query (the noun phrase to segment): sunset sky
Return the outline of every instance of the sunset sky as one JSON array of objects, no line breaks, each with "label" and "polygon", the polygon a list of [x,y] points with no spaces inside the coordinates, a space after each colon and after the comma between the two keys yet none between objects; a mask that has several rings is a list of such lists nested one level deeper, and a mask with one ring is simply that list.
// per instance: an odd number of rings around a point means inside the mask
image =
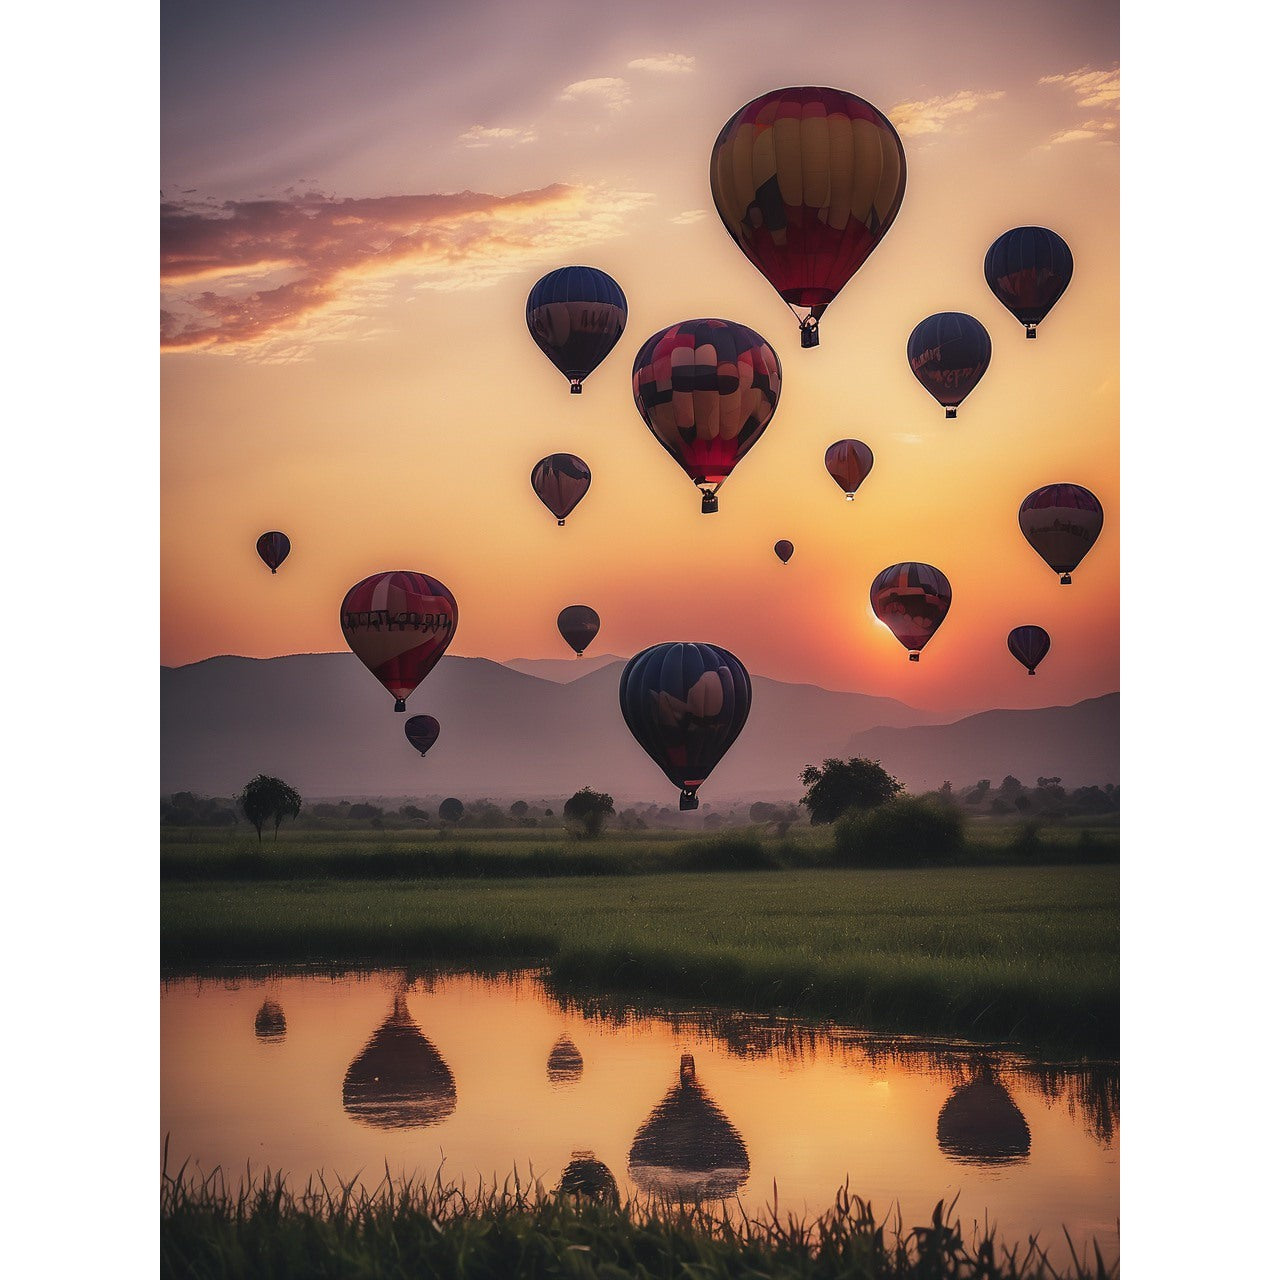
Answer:
[{"label": "sunset sky", "polygon": [[[592,603],[603,619],[594,651],[628,655],[659,640],[705,640],[729,647],[757,674],[891,696],[922,707],[957,710],[1068,703],[1119,687],[1119,39],[1115,4],[933,2],[866,12],[843,3],[686,5],[310,3],[163,6],[162,661],[176,665],[227,652],[260,656],[343,649],[337,606],[349,585],[378,569],[417,569],[445,581],[459,601],[459,628],[450,653],[496,658],[570,656],[554,627],[564,604]],[[822,347],[803,352],[791,313],[726,235],[710,199],[707,157],[720,126],[751,97],[789,84],[834,85],[868,98],[895,121],[907,153],[907,193],[896,225],[822,319]],[[718,515],[702,517],[695,488],[644,427],[629,391],[633,355],[654,330],[697,315],[741,320],[772,342],[784,368],[780,407],[762,439],[724,485]],[[576,398],[527,335],[523,300],[542,273],[572,262],[606,269],[626,291],[631,315],[620,343]],[[1025,222],[1053,227],[1073,248],[1076,276],[1032,344],[984,285],[981,262],[996,235]],[[952,424],[910,374],[903,347],[914,324],[941,309],[975,314],[993,336],[992,367]],[[1060,480],[1086,485],[1103,501],[1108,524],[1067,589],[1019,535],[1017,507],[1031,489]],[[877,571],[901,559],[932,562],[951,579],[954,607],[918,665],[868,611],[868,588]],[[592,490],[562,530],[529,489],[529,468],[553,450],[579,453],[593,470]],[[872,445],[876,469],[850,505],[822,468],[826,445],[848,435]],[[1005,650],[1008,629],[1029,621],[1049,629],[1054,650],[1033,681]],[[274,579],[255,557],[254,540],[268,528],[288,532],[294,552]],[[797,546],[785,570],[771,554],[779,537]]]}]

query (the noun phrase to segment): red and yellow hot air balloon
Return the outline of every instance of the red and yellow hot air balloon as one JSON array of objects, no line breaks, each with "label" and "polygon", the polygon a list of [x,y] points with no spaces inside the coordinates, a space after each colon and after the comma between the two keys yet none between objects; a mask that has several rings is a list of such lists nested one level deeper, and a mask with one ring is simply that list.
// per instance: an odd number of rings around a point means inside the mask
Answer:
[{"label": "red and yellow hot air balloon", "polygon": [[897,216],[906,188],[906,160],[901,140],[887,117],[869,102],[847,91],[820,87],[790,87],[767,92],[739,109],[722,128],[711,153],[710,180],[713,199],[724,225],[749,261],[760,271],[799,318],[803,348],[818,346],[818,321],[831,302],[877,246]]},{"label": "red and yellow hot air balloon", "polygon": [[345,640],[354,653],[395,699],[395,712],[405,711],[405,700],[441,659],[456,630],[458,614],[455,598],[444,584],[426,574],[412,571],[386,571],[369,576],[351,588],[342,601],[339,620]]}]

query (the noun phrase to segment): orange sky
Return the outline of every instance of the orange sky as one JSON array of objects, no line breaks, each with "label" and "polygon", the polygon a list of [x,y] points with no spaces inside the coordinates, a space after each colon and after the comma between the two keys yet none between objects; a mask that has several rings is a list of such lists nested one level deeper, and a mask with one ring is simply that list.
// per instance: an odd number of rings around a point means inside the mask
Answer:
[{"label": "orange sky", "polygon": [[[176,665],[220,653],[260,655],[343,648],[337,606],[350,584],[382,568],[420,569],[446,582],[460,604],[453,654],[568,657],[553,623],[564,604],[590,602],[604,620],[595,650],[627,655],[661,639],[708,640],[733,649],[753,672],[956,710],[1065,703],[1118,688],[1118,31],[1109,6],[1085,6],[1074,26],[1035,3],[1006,31],[1011,6],[975,3],[942,48],[884,15],[869,29],[838,5],[776,47],[724,40],[713,22],[606,31],[582,15],[582,39],[550,51],[520,80],[505,77],[506,59],[532,39],[516,13],[501,45],[467,44],[494,5],[449,19],[469,74],[442,85],[401,71],[402,51],[427,35],[375,5],[366,26],[295,46],[252,31],[252,11],[225,17],[224,42],[170,23],[166,39],[165,200],[205,217],[201,249],[218,251],[165,281],[165,301],[182,344],[162,357],[162,661]],[[791,314],[730,241],[711,206],[706,162],[719,125],[747,99],[778,84],[834,84],[870,98],[899,124],[908,160],[907,194],[896,225],[823,319],[821,348],[802,352]],[[724,485],[718,515],[702,517],[694,487],[646,430],[630,397],[631,358],[655,329],[701,314],[734,318],[759,330],[778,350],[784,373],[779,410],[759,443]],[[527,336],[522,304],[537,277],[569,261],[607,269],[628,293],[630,321],[619,345],[576,398]],[[984,286],[981,260],[992,238],[1021,222],[1053,226],[1073,247],[1076,277],[1032,344]],[[935,310],[968,310],[985,324],[995,344],[991,369],[951,424],[909,373],[903,346],[914,323]],[[1030,489],[1059,480],[1084,484],[1102,499],[1108,524],[1067,589],[1020,537],[1016,509]],[[912,558],[938,565],[954,586],[953,610],[917,666],[868,612],[868,585],[883,566]],[[592,490],[562,530],[531,494],[529,468],[550,451],[575,451],[593,468]],[[219,240],[224,200],[293,199],[290,239]],[[877,464],[851,505],[822,469],[825,446],[844,435],[868,441]],[[1028,621],[1049,629],[1054,651],[1032,681],[1006,652],[1006,631]],[[295,550],[275,579],[254,556],[254,539],[270,527],[288,532]],[[206,89],[185,69],[199,38],[227,55],[220,87]],[[251,294],[298,281],[275,308]],[[784,536],[797,546],[785,570],[770,549]],[[260,126],[246,130],[235,114],[259,103]],[[345,223],[331,199],[359,198]]]}]

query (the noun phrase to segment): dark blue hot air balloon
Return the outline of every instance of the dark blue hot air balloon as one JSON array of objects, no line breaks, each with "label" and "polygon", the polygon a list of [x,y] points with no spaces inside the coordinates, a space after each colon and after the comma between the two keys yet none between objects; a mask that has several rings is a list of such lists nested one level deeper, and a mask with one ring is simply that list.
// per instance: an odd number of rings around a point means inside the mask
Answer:
[{"label": "dark blue hot air balloon", "polygon": [[931,315],[917,325],[907,340],[907,355],[913,375],[944,408],[946,419],[956,418],[958,406],[976,386],[989,366],[992,350],[989,335],[979,321],[967,314],[947,312]]},{"label": "dark blue hot air balloon", "polygon": [[663,643],[644,650],[628,662],[620,678],[620,704],[624,720],[638,743],[681,791],[679,809],[690,810],[698,808],[697,790],[741,733],[751,705],[751,681],[743,664],[725,648],[705,643]]},{"label": "dark blue hot air balloon", "polygon": [[405,735],[410,744],[424,756],[437,740],[440,732],[439,722],[433,717],[428,715],[415,715],[407,720],[404,726]]},{"label": "dark blue hot air balloon", "polygon": [[261,535],[256,544],[257,553],[274,575],[279,567],[290,553],[291,546],[290,541],[284,533],[277,531],[270,531]]},{"label": "dark blue hot air balloon", "polygon": [[544,353],[569,381],[571,394],[581,394],[583,380],[603,361],[620,339],[627,319],[627,303],[621,287],[606,273],[591,267],[569,266],[553,270],[535,284],[529,295],[526,306],[526,320],[531,336]]},{"label": "dark blue hot air balloon", "polygon": [[1070,249],[1061,236],[1046,228],[1034,226],[1012,228],[998,237],[988,250],[984,264],[985,279],[996,297],[1025,327],[1027,339],[1036,339],[1037,327],[1064,293],[1072,277],[1074,264]]},{"label": "dark blue hot air balloon", "polygon": [[1028,675],[1034,675],[1036,667],[1042,662],[1049,652],[1051,641],[1048,633],[1042,627],[1035,625],[1024,625],[1014,628],[1009,632],[1007,640],[1009,651],[1018,662],[1027,667]]}]

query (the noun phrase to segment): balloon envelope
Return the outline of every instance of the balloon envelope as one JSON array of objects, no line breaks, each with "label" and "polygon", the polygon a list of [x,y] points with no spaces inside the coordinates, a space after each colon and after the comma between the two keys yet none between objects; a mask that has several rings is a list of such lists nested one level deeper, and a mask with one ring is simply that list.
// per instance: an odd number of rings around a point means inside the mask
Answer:
[{"label": "balloon envelope", "polygon": [[538,497],[557,519],[559,525],[564,525],[566,518],[587,493],[591,482],[591,473],[586,463],[574,454],[556,453],[540,460],[531,471],[531,484]]},{"label": "balloon envelope", "polygon": [[547,357],[569,381],[571,393],[581,393],[583,380],[603,361],[621,337],[627,318],[626,298],[618,284],[606,272],[586,266],[569,266],[553,270],[534,284],[526,304],[526,320],[531,336]]},{"label": "balloon envelope", "polygon": [[850,439],[845,439],[835,442],[827,448],[824,461],[828,472],[845,493],[848,500],[852,500],[855,493],[870,472],[874,462],[872,450],[863,442]]},{"label": "balloon envelope", "polygon": [[456,600],[445,585],[428,575],[412,571],[388,571],[369,576],[348,590],[340,609],[340,623],[346,643],[396,700],[395,711],[405,711],[405,700],[440,660],[456,632],[458,614]]},{"label": "balloon envelope", "polygon": [[417,715],[407,720],[404,727],[405,735],[410,744],[424,756],[437,740],[440,732],[439,722],[433,717],[428,715]]},{"label": "balloon envelope", "polygon": [[290,541],[284,533],[277,531],[263,533],[257,540],[256,547],[258,555],[274,574],[290,553],[291,546]]},{"label": "balloon envelope", "polygon": [[742,731],[751,706],[751,681],[745,667],[731,652],[719,646],[701,643],[663,643],[644,650],[629,661],[620,677],[619,697],[623,718],[637,742],[681,791],[680,809],[698,808],[696,792]]},{"label": "balloon envelope", "polygon": [[1048,632],[1036,625],[1023,625],[1012,629],[1008,634],[1007,643],[1010,652],[1017,661],[1026,666],[1029,675],[1034,675],[1036,667],[1042,662],[1049,652],[1051,642]]},{"label": "balloon envelope", "polygon": [[870,591],[871,605],[877,617],[908,650],[911,661],[918,661],[920,652],[942,624],[950,607],[952,596],[950,583],[942,572],[930,565],[916,562],[905,562],[888,567],[875,578]]},{"label": "balloon envelope", "polygon": [[598,613],[587,605],[571,605],[560,611],[557,620],[557,627],[562,637],[574,651],[580,657],[598,633],[600,626],[600,619]]},{"label": "balloon envelope", "polygon": [[1037,327],[1063,294],[1071,280],[1074,266],[1071,251],[1061,236],[1046,228],[1034,226],[1012,228],[1000,236],[989,248],[984,263],[986,281],[997,299],[1025,326],[1027,339],[1035,339]]},{"label": "balloon envelope", "polygon": [[794,553],[794,546],[791,541],[783,539],[775,543],[774,547],[774,551],[781,562],[785,565],[790,559]]},{"label": "balloon envelope", "polygon": [[992,350],[989,334],[977,319],[964,313],[940,313],[927,317],[914,328],[907,342],[907,354],[911,370],[919,382],[945,409],[947,418],[954,418],[959,405],[974,389],[989,366]]},{"label": "balloon envelope", "polygon": [[869,102],[844,90],[810,86],[778,89],[758,97],[735,113],[721,129],[711,153],[710,180],[713,199],[724,225],[748,260],[759,270],[800,319],[803,347],[818,346],[818,321],[831,302],[879,243],[897,216],[906,188],[906,159],[901,141],[891,122]]},{"label": "balloon envelope", "polygon": [[1025,498],[1019,511],[1019,525],[1027,541],[1054,571],[1060,574],[1062,585],[1070,584],[1072,573],[1095,543],[1103,526],[1103,508],[1095,495],[1082,486],[1060,482],[1037,489]]},{"label": "balloon envelope", "polygon": [[757,332],[736,322],[713,318],[684,321],[652,335],[640,349],[633,364],[633,394],[638,411],[655,438],[704,492],[703,512],[716,510],[714,492],[759,439],[776,410],[781,390],[781,370],[775,351]]}]

